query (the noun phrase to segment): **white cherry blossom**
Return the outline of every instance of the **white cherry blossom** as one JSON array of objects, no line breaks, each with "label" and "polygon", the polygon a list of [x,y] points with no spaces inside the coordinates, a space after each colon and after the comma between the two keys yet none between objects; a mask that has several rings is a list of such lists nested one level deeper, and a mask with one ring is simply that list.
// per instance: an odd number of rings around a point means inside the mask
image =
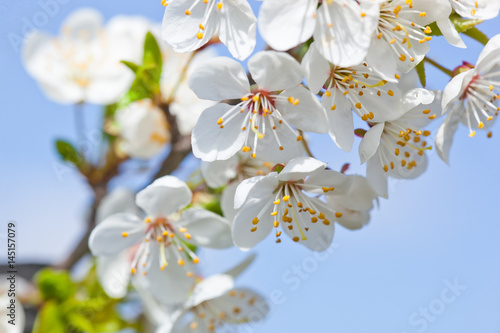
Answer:
[{"label": "white cherry blossom", "polygon": [[120,137],[120,149],[126,154],[131,157],[145,159],[150,158],[160,152],[170,140],[169,126],[164,112],[149,99],[145,99],[133,103],[124,108],[117,111],[115,117]]},{"label": "white cherry blossom", "polygon": [[259,16],[259,30],[265,41],[273,48],[280,51],[285,51],[306,41],[313,35],[320,53],[331,62],[338,66],[351,66],[360,64],[364,59],[370,44],[371,37],[377,25],[379,1],[369,0],[356,1],[346,0],[264,0]]},{"label": "white cherry blossom", "polygon": [[415,88],[405,93],[401,101],[400,116],[394,119],[378,123],[370,123],[370,128],[365,134],[359,146],[359,153],[362,164],[367,162],[367,177],[368,181],[377,194],[383,197],[388,198],[387,181],[387,175],[397,178],[416,178],[425,171],[427,166],[427,158],[424,152],[432,148],[426,138],[430,135],[430,131],[423,129],[431,120],[435,119],[439,109],[439,100],[433,92],[420,88]]},{"label": "white cherry blossom", "polygon": [[345,151],[350,151],[354,141],[354,128],[352,110],[363,120],[377,122],[392,118],[397,113],[401,94],[396,84],[386,80],[398,81],[399,76],[394,72],[390,78],[385,78],[377,74],[365,63],[361,65],[350,67],[341,67],[331,64],[319,54],[313,43],[303,58],[302,64],[305,69],[307,82],[312,92],[318,92],[325,88],[321,102],[326,111],[329,128],[329,134],[338,146]]},{"label": "white cherry blossom", "polygon": [[280,172],[272,172],[265,176],[259,176],[247,179],[238,186],[235,197],[235,207],[238,211],[233,223],[232,233],[235,245],[244,250],[248,250],[264,239],[274,228],[276,233],[276,242],[280,244],[282,231],[286,233],[294,242],[298,242],[315,251],[323,251],[332,243],[334,229],[334,222],[340,219],[342,215],[324,202],[318,196],[332,192],[340,194],[345,193],[350,185],[349,178],[333,170],[326,170],[326,164],[309,157],[300,157],[290,161]]},{"label": "white cherry blossom", "polygon": [[459,121],[468,127],[470,137],[475,136],[475,129],[486,129],[490,127],[500,110],[498,103],[500,96],[500,35],[496,35],[487,44],[479,56],[475,67],[469,64],[464,65],[459,68],[462,72],[455,76],[445,88],[443,92],[442,107],[444,113],[448,113],[447,117],[440,127],[436,135],[436,146],[439,156],[447,163],[449,159],[449,153],[454,135],[458,127]]},{"label": "white cherry blossom", "polygon": [[446,0],[420,0],[416,1],[398,0],[384,1],[381,5],[378,26],[374,34],[366,60],[376,71],[385,76],[392,76],[397,69],[405,74],[421,62],[430,49],[428,43],[432,38],[431,34],[432,30],[428,25],[436,21],[441,31],[450,42],[456,46],[465,47],[458,34],[452,25],[448,18],[451,12],[451,5]]},{"label": "white cherry blossom", "polygon": [[247,58],[253,51],[256,41],[256,18],[247,0],[163,0],[162,3],[166,6],[162,29],[162,38],[173,47],[176,52],[187,52],[197,50],[208,42],[217,32],[221,41],[227,46],[233,57],[242,60]]},{"label": "white cherry blossom", "polygon": [[23,48],[23,60],[28,73],[37,80],[40,86],[49,99],[62,103],[75,103],[86,102],[100,104],[109,104],[118,100],[128,89],[134,77],[132,72],[123,65],[119,60],[126,60],[135,61],[140,55],[141,48],[138,42],[136,31],[143,31],[148,23],[144,18],[119,16],[111,19],[104,28],[103,19],[100,13],[92,9],[80,9],[67,17],[62,26],[60,36],[53,37],[45,33],[38,31],[29,36]]},{"label": "white cherry blossom", "polygon": [[132,274],[137,275],[142,284],[160,301],[170,304],[182,302],[194,283],[194,265],[200,261],[197,255],[189,249],[185,242],[200,246],[215,248],[225,248],[232,245],[229,223],[218,215],[200,208],[192,208],[179,212],[191,202],[192,193],[184,182],[173,176],[164,176],[154,182],[136,195],[136,203],[148,216],[143,220],[132,214],[126,213],[115,214],[107,218],[93,230],[89,239],[89,247],[94,255],[115,255],[126,249],[139,244],[130,267]]},{"label": "white cherry blossom", "polygon": [[204,111],[200,117],[192,133],[193,154],[205,161],[226,160],[241,150],[263,160],[275,162],[284,162],[303,153],[302,136],[296,129],[319,133],[327,133],[325,112],[320,103],[312,93],[301,85],[303,77],[303,71],[299,63],[288,54],[271,51],[263,51],[253,56],[248,63],[249,71],[256,83],[251,87],[243,67],[237,61],[224,57],[215,58],[201,63],[188,82],[198,97],[215,101],[239,99],[236,105],[220,103]]}]

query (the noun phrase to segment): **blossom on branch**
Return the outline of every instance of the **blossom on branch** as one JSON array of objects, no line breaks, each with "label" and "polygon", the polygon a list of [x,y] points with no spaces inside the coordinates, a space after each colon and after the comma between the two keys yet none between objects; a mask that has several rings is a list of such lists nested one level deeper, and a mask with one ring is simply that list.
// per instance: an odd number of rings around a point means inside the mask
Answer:
[{"label": "blossom on branch", "polygon": [[302,154],[302,137],[297,129],[318,133],[328,132],[325,113],[320,103],[312,93],[301,85],[303,77],[303,71],[299,63],[288,54],[271,51],[263,51],[253,56],[248,63],[249,72],[256,84],[251,86],[243,67],[237,61],[224,57],[215,58],[202,63],[192,75],[189,82],[190,86],[200,98],[216,101],[238,99],[236,105],[220,103],[204,111],[192,133],[193,154],[205,161],[226,160],[241,150],[254,158],[258,156],[262,160],[281,163]]}]

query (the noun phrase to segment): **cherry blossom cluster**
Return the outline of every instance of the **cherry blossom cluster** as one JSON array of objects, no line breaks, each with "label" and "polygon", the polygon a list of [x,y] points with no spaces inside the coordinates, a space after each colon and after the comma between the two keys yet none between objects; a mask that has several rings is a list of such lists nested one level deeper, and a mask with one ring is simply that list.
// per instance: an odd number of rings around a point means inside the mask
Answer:
[{"label": "cherry blossom cluster", "polygon": [[[272,235],[275,243],[298,243],[313,251],[324,251],[331,245],[337,224],[352,231],[366,226],[375,202],[389,196],[388,179],[413,179],[427,170],[429,151],[434,147],[441,158],[448,162],[454,134],[462,121],[472,138],[478,130],[489,130],[500,110],[500,34],[487,41],[475,64],[465,62],[451,71],[427,57],[432,39],[441,37],[454,47],[465,48],[462,32],[481,38],[475,25],[499,15],[500,2],[486,0],[263,0],[257,19],[248,0],[162,0],[165,10],[162,26],[140,17],[114,17],[104,26],[101,14],[86,8],[69,16],[57,38],[37,31],[24,46],[24,65],[49,98],[57,102],[71,104],[91,103],[112,106],[113,113],[107,117],[102,129],[114,139],[109,141],[112,161],[149,160],[162,154],[168,159],[188,136],[194,156],[201,160],[199,182],[183,181],[169,174],[158,177],[137,194],[121,189],[110,192],[98,207],[97,223],[88,240],[90,250],[96,258],[98,276],[106,294],[116,298],[126,297],[130,283],[135,287],[159,332],[214,332],[224,325],[244,324],[264,318],[270,310],[265,298],[249,288],[234,288],[234,279],[252,262],[253,256],[226,273],[205,277],[198,268],[200,248],[224,249],[234,245],[246,252]],[[360,164],[366,165],[366,175],[349,174],[348,165],[337,172],[313,156],[308,144],[309,133],[323,134],[345,152],[352,151],[356,136],[361,138],[358,148]],[[424,61],[451,75],[451,82],[442,90],[428,90],[419,83],[425,82]],[[144,55],[142,49],[147,32],[156,38],[162,66],[138,67]],[[162,73],[152,93],[128,100],[138,92],[131,90],[145,72],[153,78],[156,69]],[[233,57],[217,57],[210,45],[223,43]],[[268,46],[265,50],[255,52],[258,31]],[[446,114],[434,138],[429,125]],[[203,200],[214,201],[221,211],[210,209]],[[78,163],[79,170],[90,180],[86,166]]]}]

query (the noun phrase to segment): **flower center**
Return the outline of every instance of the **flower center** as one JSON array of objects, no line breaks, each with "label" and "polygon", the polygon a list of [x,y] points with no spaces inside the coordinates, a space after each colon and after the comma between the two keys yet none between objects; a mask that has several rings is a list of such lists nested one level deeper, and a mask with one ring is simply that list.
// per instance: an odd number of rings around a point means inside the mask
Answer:
[{"label": "flower center", "polygon": [[[168,266],[168,260],[176,260],[178,265],[185,266],[186,260],[191,261],[195,264],[199,264],[199,259],[193,251],[189,247],[185,240],[189,241],[191,237],[186,228],[180,227],[176,229],[172,221],[165,217],[160,217],[152,218],[148,217],[143,222],[149,225],[146,230],[144,241],[140,245],[136,252],[131,265],[131,273],[134,274],[140,269],[143,275],[147,275],[147,272],[151,264],[150,253],[150,246],[158,246],[159,248],[159,266],[162,271]],[[187,271],[187,277],[193,277],[195,273]],[[122,236],[127,238],[128,234],[124,232]],[[151,243],[156,243],[155,245],[151,245]]]},{"label": "flower center", "polygon": [[[345,68],[332,65],[329,78],[325,85],[326,89],[325,95],[330,98],[331,94],[331,89],[337,89],[345,96],[347,96],[357,114],[365,121],[375,118],[372,111],[368,111],[366,107],[362,102],[362,96],[369,92],[381,97],[383,93],[393,98],[394,94],[393,91],[384,87],[388,83],[376,74],[365,69],[368,65],[365,63],[364,65],[353,68]],[[337,106],[334,103],[329,110],[335,111]],[[395,78],[399,78],[397,74]]]},{"label": "flower center", "polygon": [[[317,198],[307,196],[302,190],[306,188],[315,189],[320,187],[306,184],[302,181],[299,182],[283,182],[276,190],[274,201],[269,202],[266,206],[252,221],[253,226],[250,231],[255,232],[262,217],[269,206],[273,205],[273,209],[271,215],[275,219],[273,224],[276,230],[276,244],[281,242],[280,236],[282,232],[278,230],[282,222],[283,224],[282,228],[288,228],[293,235],[292,240],[296,242],[308,240],[307,233],[311,227],[319,221],[327,227],[331,223],[326,217],[325,212],[325,204]],[[334,191],[334,187],[321,187],[323,193]],[[338,218],[343,217],[339,211],[334,214]]]},{"label": "flower center", "polygon": [[[380,158],[385,172],[392,170],[399,164],[404,168],[410,170],[417,166],[417,156],[422,156],[425,150],[429,150],[433,147],[428,145],[427,141],[423,138],[428,137],[431,133],[427,130],[423,131],[404,126],[397,123],[391,123],[387,122],[381,140],[383,140],[383,149],[380,150]],[[430,113],[430,110],[424,110],[423,113],[426,114]],[[434,115],[429,117],[436,117]]]},{"label": "flower center", "polygon": [[[496,79],[500,75],[500,71],[493,72],[483,75],[477,75],[473,77],[460,98],[463,103],[465,103],[465,114],[467,123],[469,130],[469,136],[471,137],[475,136],[475,130],[472,129],[472,124],[471,117],[475,120],[478,128],[481,129],[485,126],[483,121],[489,121],[493,120],[493,117],[498,115],[500,108],[495,104],[500,98],[500,83]],[[491,132],[487,135],[491,136]],[[458,105],[454,107],[460,107]]]},{"label": "flower center", "polygon": [[414,42],[421,44],[430,41],[432,37],[426,35],[432,32],[429,26],[422,26],[407,18],[417,15],[424,18],[428,13],[413,9],[413,0],[394,0],[385,2],[381,5],[377,39],[383,39],[389,43],[392,49],[398,56],[400,61],[404,62],[408,59],[414,63],[417,50],[412,47]]},{"label": "flower center", "polygon": [[[251,157],[255,159],[258,145],[258,140],[263,139],[270,132],[271,132],[280,150],[284,149],[278,133],[282,125],[296,136],[297,141],[301,141],[302,137],[297,130],[292,127],[284,118],[281,112],[276,106],[278,102],[285,102],[297,106],[300,102],[298,98],[281,96],[277,93],[272,93],[256,88],[250,93],[240,98],[242,101],[230,109],[217,121],[217,125],[222,129],[236,117],[241,114],[245,114],[241,129],[246,135],[245,143],[241,150],[246,153],[252,151]],[[250,143],[250,132],[254,133],[253,143]]]}]

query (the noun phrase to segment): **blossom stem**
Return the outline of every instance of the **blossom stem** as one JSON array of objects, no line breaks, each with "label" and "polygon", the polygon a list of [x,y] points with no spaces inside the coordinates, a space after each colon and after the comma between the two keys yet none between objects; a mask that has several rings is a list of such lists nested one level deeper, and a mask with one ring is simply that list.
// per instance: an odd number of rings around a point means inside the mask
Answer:
[{"label": "blossom stem", "polygon": [[424,61],[432,65],[443,72],[444,73],[451,77],[453,77],[453,72],[445,67],[441,65],[435,61],[425,56]]},{"label": "blossom stem", "polygon": [[300,135],[302,138],[302,142],[305,150],[309,157],[314,157],[309,147],[307,142],[304,137],[303,131],[299,130]]}]

